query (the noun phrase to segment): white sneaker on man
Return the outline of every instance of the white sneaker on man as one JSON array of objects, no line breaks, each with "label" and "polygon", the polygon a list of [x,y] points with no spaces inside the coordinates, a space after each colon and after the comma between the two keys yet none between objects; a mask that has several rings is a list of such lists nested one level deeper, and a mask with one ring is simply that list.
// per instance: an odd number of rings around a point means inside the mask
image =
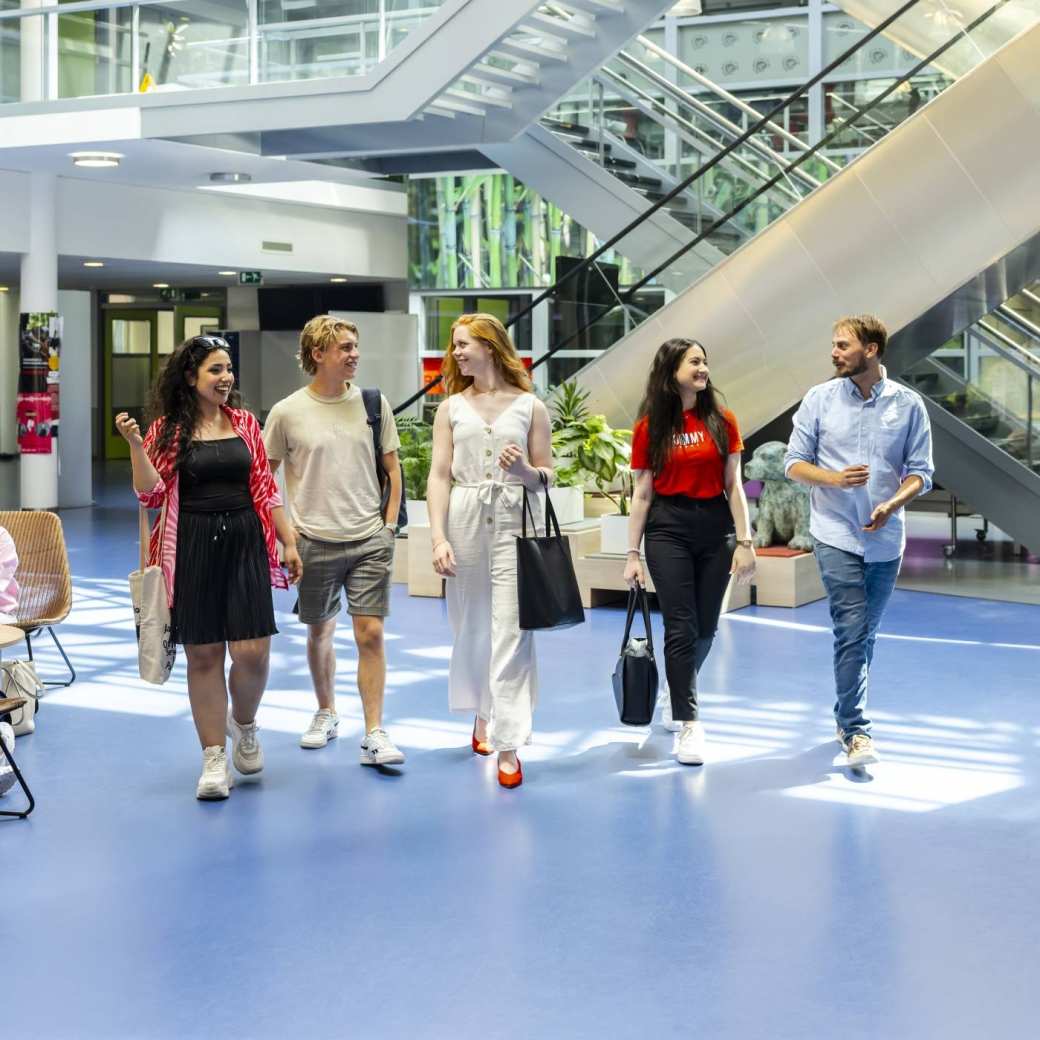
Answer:
[{"label": "white sneaker on man", "polygon": [[216,800],[228,798],[230,789],[235,785],[227,763],[225,747],[221,746],[210,746],[203,749],[203,770],[197,785],[197,798],[203,800]]},{"label": "white sneaker on man", "polygon": [[369,732],[362,742],[360,759],[361,765],[385,766],[402,764],[405,760],[405,755],[393,744],[385,730],[378,728]]},{"label": "white sneaker on man", "polygon": [[[5,794],[16,784],[16,777],[5,756],[0,753],[0,796]],[[15,740],[14,728],[9,724],[3,721],[0,725],[0,737],[9,752],[13,752]]]},{"label": "white sneaker on man", "polygon": [[317,749],[326,746],[328,742],[337,736],[339,719],[337,713],[330,709],[320,709],[314,715],[308,728],[300,738],[300,746],[309,749]]},{"label": "white sneaker on man", "polygon": [[682,727],[682,723],[673,720],[670,691],[666,684],[658,694],[657,703],[661,713],[660,717],[662,726],[669,732],[679,732]]},{"label": "white sneaker on man", "polygon": [[681,764],[692,765],[700,765],[704,764],[705,748],[705,736],[703,726],[699,721],[683,722],[678,736],[676,748],[676,758]]},{"label": "white sneaker on man", "polygon": [[264,755],[257,737],[257,725],[255,721],[249,724],[241,725],[234,718],[231,710],[229,709],[226,726],[226,731],[232,742],[232,762],[239,772],[246,775],[260,773],[264,766]]},{"label": "white sneaker on man", "polygon": [[854,733],[843,742],[848,766],[853,767],[861,767],[880,762],[880,755],[877,751],[870,736],[864,733]]}]

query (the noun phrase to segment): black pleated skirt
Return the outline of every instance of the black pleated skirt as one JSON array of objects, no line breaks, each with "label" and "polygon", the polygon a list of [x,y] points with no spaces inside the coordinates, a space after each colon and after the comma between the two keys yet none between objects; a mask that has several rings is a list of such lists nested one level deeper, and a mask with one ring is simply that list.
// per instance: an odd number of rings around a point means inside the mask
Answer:
[{"label": "black pleated skirt", "polygon": [[266,637],[276,633],[268,557],[260,521],[253,507],[224,512],[179,512],[172,625],[175,642],[184,645],[219,643]]}]

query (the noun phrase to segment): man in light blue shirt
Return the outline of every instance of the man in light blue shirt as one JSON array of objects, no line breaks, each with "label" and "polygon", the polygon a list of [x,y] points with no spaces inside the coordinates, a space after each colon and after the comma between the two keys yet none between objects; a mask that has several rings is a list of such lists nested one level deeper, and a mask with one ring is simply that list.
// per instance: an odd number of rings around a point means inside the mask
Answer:
[{"label": "man in light blue shirt", "polygon": [[888,336],[884,323],[868,315],[840,319],[834,326],[831,357],[838,377],[809,389],[795,415],[784,468],[789,478],[810,485],[811,527],[821,577],[827,591],[834,630],[835,713],[838,738],[852,767],[879,761],[865,713],[869,670],[881,618],[894,588],[905,546],[904,505],[932,487],[931,425],[919,394],[888,379],[881,362]]}]

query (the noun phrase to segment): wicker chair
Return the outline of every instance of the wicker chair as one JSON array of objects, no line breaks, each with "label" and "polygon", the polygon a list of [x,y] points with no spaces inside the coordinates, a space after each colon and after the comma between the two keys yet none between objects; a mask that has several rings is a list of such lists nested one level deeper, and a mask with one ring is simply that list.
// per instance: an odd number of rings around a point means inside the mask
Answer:
[{"label": "wicker chair", "polygon": [[29,659],[33,659],[32,639],[44,629],[48,631],[68,669],[70,677],[66,680],[41,680],[45,686],[69,687],[76,677],[76,673],[53,628],[68,616],[72,603],[72,585],[67,553],[61,522],[56,514],[48,511],[0,511],[0,526],[6,528],[14,541],[19,560],[15,577],[20,589],[15,625],[24,633]]}]

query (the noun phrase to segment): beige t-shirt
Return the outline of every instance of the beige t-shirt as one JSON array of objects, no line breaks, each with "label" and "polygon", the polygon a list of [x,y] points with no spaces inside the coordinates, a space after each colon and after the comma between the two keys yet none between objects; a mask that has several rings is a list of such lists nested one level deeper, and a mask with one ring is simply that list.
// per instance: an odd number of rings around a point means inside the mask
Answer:
[{"label": "beige t-shirt", "polygon": [[[384,523],[381,510],[381,491],[375,466],[374,447],[360,388],[350,384],[338,398],[321,397],[305,387],[279,402],[271,409],[264,430],[264,441],[269,458],[284,463],[292,516],[296,529],[306,537],[325,542],[345,542],[367,538],[379,531]],[[386,453],[398,450],[400,443],[391,407],[382,396],[381,448]]]}]

